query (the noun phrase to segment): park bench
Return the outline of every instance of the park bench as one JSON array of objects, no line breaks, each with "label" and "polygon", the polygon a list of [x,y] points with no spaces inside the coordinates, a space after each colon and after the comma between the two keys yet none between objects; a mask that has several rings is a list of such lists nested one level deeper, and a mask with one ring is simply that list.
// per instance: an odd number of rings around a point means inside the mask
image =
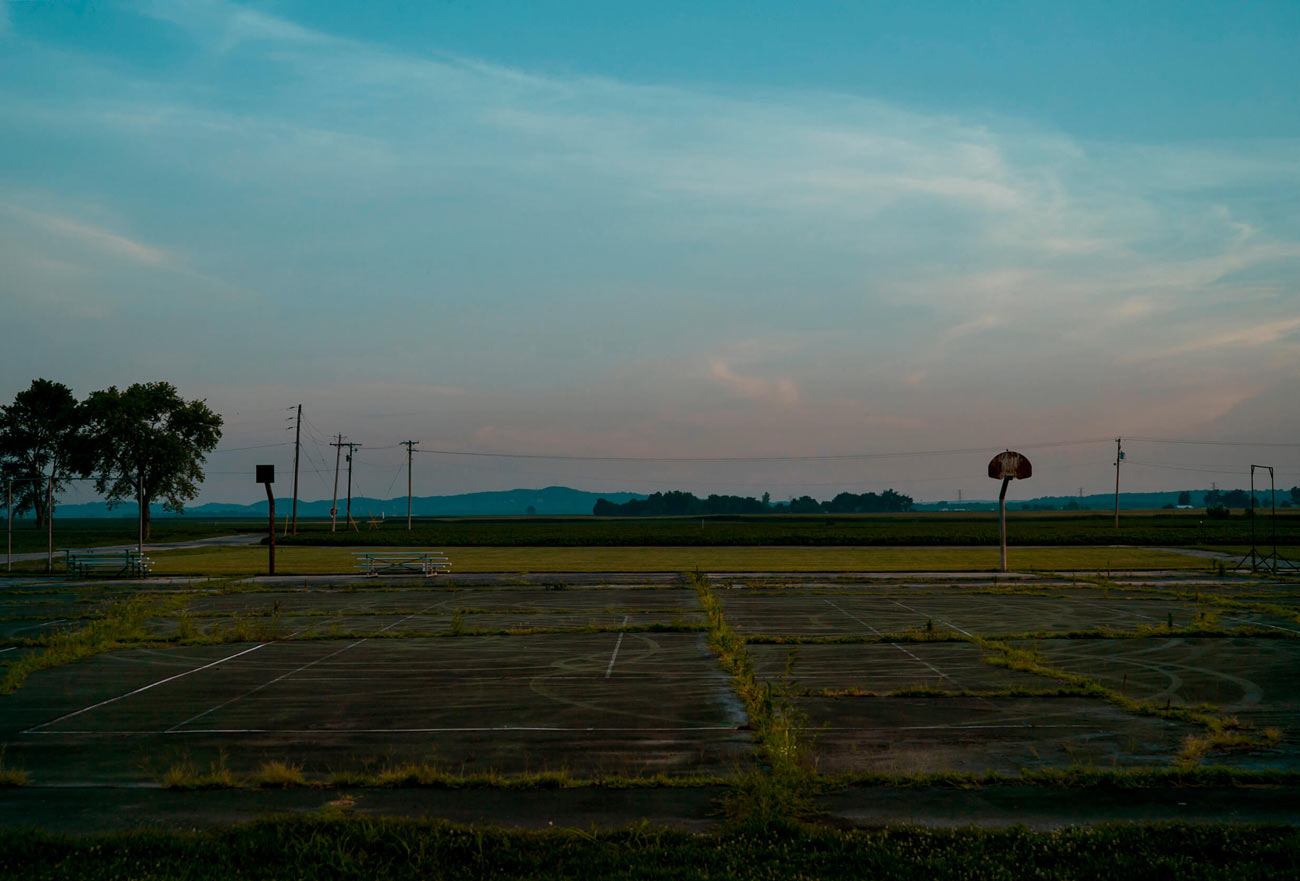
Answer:
[{"label": "park bench", "polygon": [[134,549],[91,549],[89,550],[65,550],[66,558],[65,571],[70,575],[146,576],[150,573],[153,561]]},{"label": "park bench", "polygon": [[368,577],[377,577],[380,573],[395,574],[417,574],[427,577],[434,577],[440,572],[450,571],[451,565],[443,552],[354,552],[355,563],[354,568],[363,570]]}]

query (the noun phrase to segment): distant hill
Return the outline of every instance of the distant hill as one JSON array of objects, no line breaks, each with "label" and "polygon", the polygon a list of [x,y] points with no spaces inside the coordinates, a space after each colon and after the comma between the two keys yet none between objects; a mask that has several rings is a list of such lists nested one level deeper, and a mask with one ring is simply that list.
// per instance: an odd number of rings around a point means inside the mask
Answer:
[{"label": "distant hill", "polygon": [[[601,498],[620,503],[635,499],[645,499],[646,495],[626,492],[594,493],[556,486],[539,489],[520,489],[441,496],[413,497],[411,510],[415,516],[501,516],[528,515],[530,506],[536,515],[590,515],[596,501]],[[268,503],[264,500],[253,504],[207,503],[186,508],[186,517],[265,517]],[[404,496],[386,500],[356,496],[352,500],[352,516],[359,519],[371,516],[405,517],[408,500]],[[137,511],[135,504],[123,504],[110,511],[103,502],[66,504],[57,506],[56,517],[136,517]],[[330,500],[308,501],[299,499],[298,512],[300,517],[329,517]],[[293,499],[276,497],[276,516],[282,516],[291,509]],[[150,510],[153,517],[174,517],[155,504]],[[345,500],[338,501],[340,517],[344,511]]]}]

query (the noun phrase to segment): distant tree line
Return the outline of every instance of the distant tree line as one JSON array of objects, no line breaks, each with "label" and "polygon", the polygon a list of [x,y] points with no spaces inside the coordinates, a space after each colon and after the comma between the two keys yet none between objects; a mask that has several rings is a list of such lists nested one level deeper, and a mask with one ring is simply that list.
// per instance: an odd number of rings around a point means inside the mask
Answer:
[{"label": "distant tree line", "polygon": [[51,506],[74,478],[90,479],[111,508],[131,499],[140,505],[145,539],[149,536],[150,504],[161,499],[165,510],[182,514],[184,503],[195,498],[204,476],[202,466],[206,454],[215,448],[221,437],[222,418],[201,401],[184,401],[169,382],[136,383],[121,391],[115,386],[92,393],[80,402],[65,384],[37,378],[8,405],[0,407],[0,479],[13,490],[13,514],[34,513],[38,527],[44,527],[51,515]]},{"label": "distant tree line", "polygon": [[839,514],[903,512],[912,510],[913,499],[890,489],[879,494],[870,492],[861,494],[842,492],[829,501],[820,501],[805,495],[785,503],[771,503],[768,493],[761,500],[750,497],[714,494],[702,499],[688,492],[674,491],[653,493],[645,499],[633,499],[619,505],[600,498],[593,507],[593,516],[689,516],[755,514]]}]

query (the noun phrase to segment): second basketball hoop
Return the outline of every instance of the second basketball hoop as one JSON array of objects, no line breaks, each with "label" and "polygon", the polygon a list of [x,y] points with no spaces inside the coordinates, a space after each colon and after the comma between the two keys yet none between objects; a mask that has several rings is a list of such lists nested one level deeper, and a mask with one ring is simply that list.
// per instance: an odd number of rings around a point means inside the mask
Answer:
[{"label": "second basketball hoop", "polygon": [[1028,458],[1018,452],[1007,450],[994,456],[988,465],[988,476],[993,479],[1002,479],[1002,484],[999,499],[1000,521],[1001,571],[1007,571],[1006,508],[1006,495],[1009,482],[1014,479],[1026,479],[1032,476],[1032,466]]}]

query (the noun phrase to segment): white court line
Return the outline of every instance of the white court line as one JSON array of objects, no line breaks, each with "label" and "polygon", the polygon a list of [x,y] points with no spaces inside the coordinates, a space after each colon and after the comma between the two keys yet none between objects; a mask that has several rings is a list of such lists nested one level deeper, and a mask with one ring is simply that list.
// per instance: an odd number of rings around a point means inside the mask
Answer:
[{"label": "white court line", "polygon": [[1095,730],[1095,726],[1083,724],[1046,724],[1022,723],[995,725],[963,725],[959,724],[947,725],[887,726],[825,726],[798,728],[794,730],[821,731],[864,731],[869,732],[892,731],[945,730],[994,730],[1057,729]]},{"label": "white court line", "polygon": [[[610,678],[622,642],[626,632],[620,632],[605,674],[606,679]],[[630,615],[625,615],[622,626],[626,627],[630,619]]]},{"label": "white court line", "polygon": [[59,722],[82,714],[89,711],[140,693],[169,682],[212,667],[262,648],[269,643],[263,643],[250,648],[190,670],[168,677],[118,696],[99,702],[32,727],[22,732],[24,734],[34,733],[41,729]]},{"label": "white court line", "polygon": [[[940,622],[965,635],[970,636],[974,636],[971,633],[942,618],[938,618]],[[894,599],[893,602],[903,608],[918,614],[926,614],[928,618],[932,616],[904,604]]]},{"label": "white court line", "polygon": [[1300,634],[1300,631],[1287,628],[1262,622],[1253,622],[1246,619],[1240,618],[1233,616],[1221,615],[1226,619],[1236,621],[1252,626],[1259,626],[1282,630],[1284,632]]},{"label": "white court line", "polygon": [[194,716],[167,729],[165,733],[170,733],[227,706],[254,694],[288,677],[304,670],[316,664],[329,659],[360,644],[365,640],[361,640],[325,656],[316,659],[244,693],[212,707]]},{"label": "white court line", "polygon": [[[1234,616],[1222,615],[1220,617],[1252,626],[1257,626],[1281,630],[1289,633],[1300,634],[1300,630],[1295,630],[1288,628],[1262,622],[1255,622]],[[1135,617],[1143,618],[1155,621],[1167,620],[1152,616],[1126,610],[1121,610],[1104,607],[1098,607],[1110,612],[1125,614]]]},{"label": "white court line", "polygon": [[49,621],[37,624],[14,629],[11,633],[18,633],[27,630],[51,626],[61,623],[66,623],[69,619],[56,619],[58,620]]},{"label": "white court line", "polygon": [[[165,733],[172,733],[188,724],[250,696],[314,665],[330,659],[367,641],[367,637],[319,658],[275,678],[242,694],[216,705],[169,728]],[[406,616],[380,629],[376,633],[381,633],[413,617],[422,614],[442,602],[428,606],[418,612]]]},{"label": "white court line", "polygon": [[125,736],[184,735],[203,734],[281,734],[285,735],[326,734],[333,735],[403,733],[479,733],[502,732],[578,732],[679,733],[721,731],[733,732],[739,730],[735,725],[721,726],[661,727],[637,728],[599,727],[484,726],[472,727],[351,728],[347,729],[275,729],[241,728],[166,730],[72,730],[23,732],[51,736],[75,735],[120,737]]},{"label": "white court line", "polygon": [[[904,647],[896,643],[886,644],[900,651],[933,671],[941,677],[947,679],[951,682],[956,683],[951,677]],[[848,612],[826,598],[825,602],[851,619],[866,627],[877,635],[884,636],[881,632],[866,622]]]}]

